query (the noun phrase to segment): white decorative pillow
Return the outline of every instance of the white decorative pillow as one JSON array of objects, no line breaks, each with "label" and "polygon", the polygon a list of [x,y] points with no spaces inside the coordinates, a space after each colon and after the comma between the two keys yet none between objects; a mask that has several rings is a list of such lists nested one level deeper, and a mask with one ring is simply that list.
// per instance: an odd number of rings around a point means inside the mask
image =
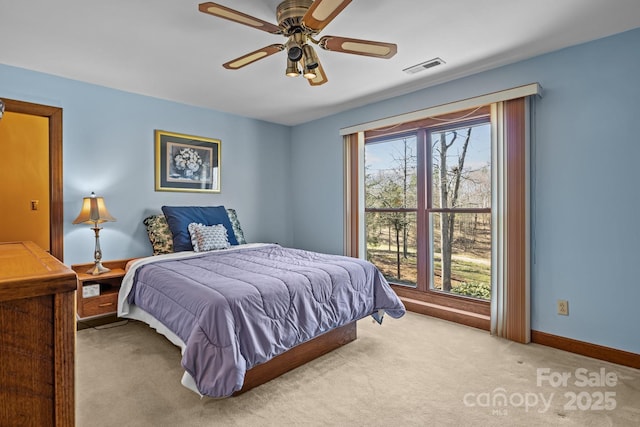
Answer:
[{"label": "white decorative pillow", "polygon": [[188,229],[193,247],[195,252],[200,252],[223,249],[229,248],[231,246],[228,239],[227,230],[224,225],[220,224],[208,226],[198,223],[189,223]]}]

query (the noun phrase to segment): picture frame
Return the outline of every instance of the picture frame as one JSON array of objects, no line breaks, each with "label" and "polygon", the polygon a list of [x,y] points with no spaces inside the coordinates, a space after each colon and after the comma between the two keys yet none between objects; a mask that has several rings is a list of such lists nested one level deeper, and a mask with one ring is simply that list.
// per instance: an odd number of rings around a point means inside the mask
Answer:
[{"label": "picture frame", "polygon": [[218,139],[182,134],[160,130],[155,130],[155,191],[208,192],[216,193],[221,191],[220,179],[221,175],[221,141]]}]

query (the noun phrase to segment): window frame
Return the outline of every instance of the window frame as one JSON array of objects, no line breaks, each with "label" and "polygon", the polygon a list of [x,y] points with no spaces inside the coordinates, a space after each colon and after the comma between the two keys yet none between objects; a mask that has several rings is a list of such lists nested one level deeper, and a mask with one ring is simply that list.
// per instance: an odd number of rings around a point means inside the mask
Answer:
[{"label": "window frame", "polygon": [[460,309],[488,317],[490,313],[490,302],[462,295],[452,294],[430,288],[430,261],[431,257],[428,227],[428,220],[430,212],[468,212],[491,213],[491,208],[457,208],[451,209],[433,208],[432,203],[431,184],[431,151],[430,136],[433,132],[454,127],[491,123],[491,104],[440,115],[398,125],[385,129],[375,129],[364,132],[364,144],[379,143],[385,140],[392,140],[412,135],[416,137],[417,163],[417,208],[368,208],[365,204],[364,212],[396,213],[407,212],[416,213],[416,224],[417,278],[415,288],[402,284],[389,281],[392,287],[398,295],[410,298],[417,298],[426,302],[445,306],[451,308]]}]

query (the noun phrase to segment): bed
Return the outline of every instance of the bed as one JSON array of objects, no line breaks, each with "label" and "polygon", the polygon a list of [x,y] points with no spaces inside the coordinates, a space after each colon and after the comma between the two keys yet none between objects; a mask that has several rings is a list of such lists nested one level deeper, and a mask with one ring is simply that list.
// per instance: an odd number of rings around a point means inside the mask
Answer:
[{"label": "bed", "polygon": [[[183,385],[203,396],[218,398],[236,395],[351,341],[356,338],[356,321],[370,315],[381,324],[385,313],[395,318],[401,317],[406,310],[379,271],[368,261],[342,256],[325,254],[284,247],[276,244],[246,243],[235,212],[221,207],[163,207],[163,214],[146,218],[145,223],[155,255],[136,260],[130,264],[119,294],[118,316],[143,321],[182,349]],[[164,237],[154,236],[151,230],[163,229]],[[163,248],[155,246],[153,241],[162,241]]]}]

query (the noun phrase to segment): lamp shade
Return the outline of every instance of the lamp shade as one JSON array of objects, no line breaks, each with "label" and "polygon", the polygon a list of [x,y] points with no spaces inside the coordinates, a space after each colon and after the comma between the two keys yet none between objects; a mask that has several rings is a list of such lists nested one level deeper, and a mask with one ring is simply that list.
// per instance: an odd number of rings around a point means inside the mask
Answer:
[{"label": "lamp shade", "polygon": [[93,224],[117,221],[107,210],[103,197],[97,197],[92,191],[91,196],[83,198],[83,203],[81,211],[77,217],[73,222],[73,224],[88,223],[95,223]]}]

